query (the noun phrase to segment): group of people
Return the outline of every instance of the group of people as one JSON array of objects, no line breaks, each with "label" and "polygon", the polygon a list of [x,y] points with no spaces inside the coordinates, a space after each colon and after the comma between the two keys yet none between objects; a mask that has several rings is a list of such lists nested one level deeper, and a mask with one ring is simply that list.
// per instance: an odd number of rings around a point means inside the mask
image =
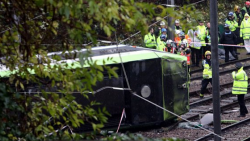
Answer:
[{"label": "group of people", "polygon": [[[170,40],[167,40],[167,31],[165,22],[162,21],[160,24],[159,31],[154,32],[154,28],[150,27],[149,32],[144,38],[144,42],[146,47],[177,54],[187,56],[187,64],[190,65],[190,53],[191,55],[192,66],[196,66],[199,67],[199,62],[202,61],[203,71],[203,77],[200,98],[203,98],[207,86],[210,82],[212,85],[212,77],[211,54],[211,46],[210,23],[208,22],[205,27],[203,20],[199,20],[199,25],[194,30],[190,29],[185,36],[185,34],[180,25],[180,21],[176,19],[175,24],[175,37],[174,41]],[[237,48],[235,45],[244,45],[248,55],[250,52],[250,22],[249,18],[250,12],[250,1],[246,1],[244,7],[235,6],[234,12],[229,12],[224,26],[224,32],[218,35],[219,40],[220,44],[223,44],[225,51],[225,62],[229,62],[229,51],[233,56],[237,61],[238,57]],[[248,81],[248,77],[246,73],[243,69],[243,65],[240,63],[235,64],[236,71],[232,71],[232,77],[234,80],[232,91],[232,95],[233,94],[237,95],[240,108],[240,115],[237,117],[245,117],[248,111],[245,105],[244,99],[244,95],[247,94]]]}]

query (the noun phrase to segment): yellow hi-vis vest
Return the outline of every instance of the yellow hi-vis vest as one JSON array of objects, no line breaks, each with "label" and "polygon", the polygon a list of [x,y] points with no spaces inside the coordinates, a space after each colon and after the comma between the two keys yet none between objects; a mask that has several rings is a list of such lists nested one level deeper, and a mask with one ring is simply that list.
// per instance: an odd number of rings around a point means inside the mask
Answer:
[{"label": "yellow hi-vis vest", "polygon": [[157,38],[157,50],[161,51],[165,51],[164,50],[166,46],[165,42],[163,41],[161,41],[160,36]]},{"label": "yellow hi-vis vest", "polygon": [[206,60],[203,60],[202,64],[204,68],[203,73],[203,77],[204,79],[208,79],[212,78],[212,68],[211,68]]},{"label": "yellow hi-vis vest", "polygon": [[[156,47],[156,40],[154,34],[152,36],[151,33],[147,33],[149,34],[146,34],[144,38],[144,42],[146,46],[146,47],[151,48]],[[152,40],[153,38],[153,42]]]},{"label": "yellow hi-vis vest", "polygon": [[232,31],[235,31],[238,26],[238,23],[234,20],[232,21],[226,20],[225,24],[228,24],[229,25],[229,29]]},{"label": "yellow hi-vis vest", "polygon": [[250,20],[249,19],[247,20],[243,19],[242,24],[241,22],[240,33],[240,37],[243,37],[244,41],[246,39],[250,39]]},{"label": "yellow hi-vis vest", "polygon": [[232,73],[232,76],[234,80],[233,84],[232,93],[233,94],[247,94],[248,82],[248,77],[246,73],[243,69],[243,67],[242,67],[238,70],[237,74],[234,70]]},{"label": "yellow hi-vis vest", "polygon": [[198,36],[197,36],[200,41],[202,44],[202,46],[206,46],[205,42],[206,32],[206,28],[203,24],[203,26],[197,26],[197,30],[199,31]]}]

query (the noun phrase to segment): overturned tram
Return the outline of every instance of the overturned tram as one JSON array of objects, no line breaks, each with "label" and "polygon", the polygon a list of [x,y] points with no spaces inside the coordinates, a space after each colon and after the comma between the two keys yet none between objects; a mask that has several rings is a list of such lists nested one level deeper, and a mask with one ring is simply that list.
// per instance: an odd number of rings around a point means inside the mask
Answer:
[{"label": "overturned tram", "polygon": [[[95,95],[90,94],[90,99],[102,103],[101,106],[105,106],[107,110],[111,115],[109,118],[108,123],[105,124],[105,128],[116,128],[118,125],[121,118],[121,114],[124,110],[125,115],[122,121],[121,128],[126,128],[160,124],[164,122],[170,121],[176,118],[175,116],[159,108],[152,104],[153,103],[158,105],[178,115],[184,114],[189,111],[189,77],[187,65],[187,58],[183,56],[140,47],[135,47],[127,45],[114,45],[110,46],[92,47],[90,56],[92,60],[101,62],[111,56],[113,61],[106,62],[106,65],[118,67],[119,68],[117,72],[119,78],[112,77],[111,79],[104,71],[104,80],[97,83],[93,90],[101,90],[94,94]],[[76,101],[82,105],[86,104],[86,100],[82,95],[76,94]],[[74,131],[76,132],[87,131],[91,129],[91,126],[84,125]],[[0,70],[1,77],[7,77],[6,70]],[[49,53],[48,56],[58,55],[62,52],[55,52],[53,53]],[[77,52],[86,54],[87,50],[83,49]],[[123,90],[118,90],[118,88],[126,88]],[[63,61],[69,61],[65,57]],[[133,95],[132,92],[139,96],[139,97]],[[149,100],[147,102],[143,99]],[[128,88],[131,90],[126,90]]]}]

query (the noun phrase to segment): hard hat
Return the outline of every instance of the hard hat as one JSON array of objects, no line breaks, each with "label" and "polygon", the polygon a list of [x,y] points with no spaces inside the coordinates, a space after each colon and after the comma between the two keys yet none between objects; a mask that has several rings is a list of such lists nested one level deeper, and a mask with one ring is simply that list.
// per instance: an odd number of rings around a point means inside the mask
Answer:
[{"label": "hard hat", "polygon": [[250,1],[246,1],[245,4],[245,5],[249,6],[250,5]]},{"label": "hard hat", "polygon": [[161,21],[160,25],[165,25],[165,22],[163,21]]},{"label": "hard hat", "polygon": [[168,40],[167,39],[166,44],[170,44],[174,41],[171,40]]},{"label": "hard hat", "polygon": [[207,55],[211,55],[211,52],[210,51],[206,51],[205,54],[205,58]]},{"label": "hard hat", "polygon": [[177,19],[176,21],[175,19],[175,23],[179,23],[181,22]]},{"label": "hard hat", "polygon": [[235,12],[239,9],[241,8],[237,5],[235,5],[234,10]]},{"label": "hard hat", "polygon": [[226,24],[225,23],[224,28],[229,28],[229,26],[230,25]]},{"label": "hard hat", "polygon": [[185,36],[185,33],[184,32],[180,32],[179,36]]},{"label": "hard hat", "polygon": [[229,12],[228,16],[231,17],[232,17],[234,13],[233,12]]},{"label": "hard hat", "polygon": [[237,62],[235,65],[236,68],[239,69],[243,66],[242,65],[240,62]]},{"label": "hard hat", "polygon": [[167,32],[167,31],[164,27],[163,29],[162,27],[161,32]]},{"label": "hard hat", "polygon": [[245,13],[244,17],[249,17],[248,13]]}]

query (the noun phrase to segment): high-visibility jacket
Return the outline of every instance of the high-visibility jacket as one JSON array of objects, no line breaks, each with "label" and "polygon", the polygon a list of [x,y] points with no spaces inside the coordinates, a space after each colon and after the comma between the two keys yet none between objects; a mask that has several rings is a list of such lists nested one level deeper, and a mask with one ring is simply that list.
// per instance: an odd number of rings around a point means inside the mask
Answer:
[{"label": "high-visibility jacket", "polygon": [[207,61],[208,60],[203,60],[202,64],[204,68],[203,73],[203,77],[204,79],[208,79],[212,78],[212,68]]},{"label": "high-visibility jacket", "polygon": [[241,67],[237,72],[233,71],[232,74],[233,79],[234,79],[232,91],[232,94],[247,94],[248,82],[248,77],[246,73],[243,69],[243,67]]},{"label": "high-visibility jacket", "polygon": [[225,24],[228,24],[229,25],[229,29],[234,32],[238,26],[238,24],[235,20],[229,21],[231,20],[226,20]]},{"label": "high-visibility jacket", "polygon": [[193,29],[189,29],[191,30],[188,30],[187,36],[188,34],[190,43],[189,44],[191,48],[200,49],[201,48],[201,44],[200,41],[195,34],[198,32],[196,31],[193,30]]},{"label": "high-visibility jacket", "polygon": [[197,26],[198,33],[197,37],[200,41],[202,46],[206,46],[205,42],[206,32],[206,28],[203,24],[203,26],[198,25],[200,26]]},{"label": "high-visibility jacket", "polygon": [[149,48],[152,48],[157,46],[156,41],[154,34],[152,36],[151,33],[149,33],[145,35],[144,40],[145,46]]},{"label": "high-visibility jacket", "polygon": [[250,39],[250,21],[248,18],[246,21],[244,18],[241,24],[240,31],[240,37],[243,37],[244,41],[246,39]]},{"label": "high-visibility jacket", "polygon": [[161,51],[165,51],[164,50],[166,46],[166,43],[163,41],[161,41],[160,35],[157,39],[157,50]]},{"label": "high-visibility jacket", "polygon": [[[178,47],[180,40],[181,42],[181,38],[179,36],[174,38],[175,42],[175,44],[176,42]],[[191,42],[191,40],[188,35],[185,35],[185,39],[187,40],[188,44],[188,46]]]},{"label": "high-visibility jacket", "polygon": [[188,54],[186,54],[187,60],[187,65],[190,65],[190,53]]}]

